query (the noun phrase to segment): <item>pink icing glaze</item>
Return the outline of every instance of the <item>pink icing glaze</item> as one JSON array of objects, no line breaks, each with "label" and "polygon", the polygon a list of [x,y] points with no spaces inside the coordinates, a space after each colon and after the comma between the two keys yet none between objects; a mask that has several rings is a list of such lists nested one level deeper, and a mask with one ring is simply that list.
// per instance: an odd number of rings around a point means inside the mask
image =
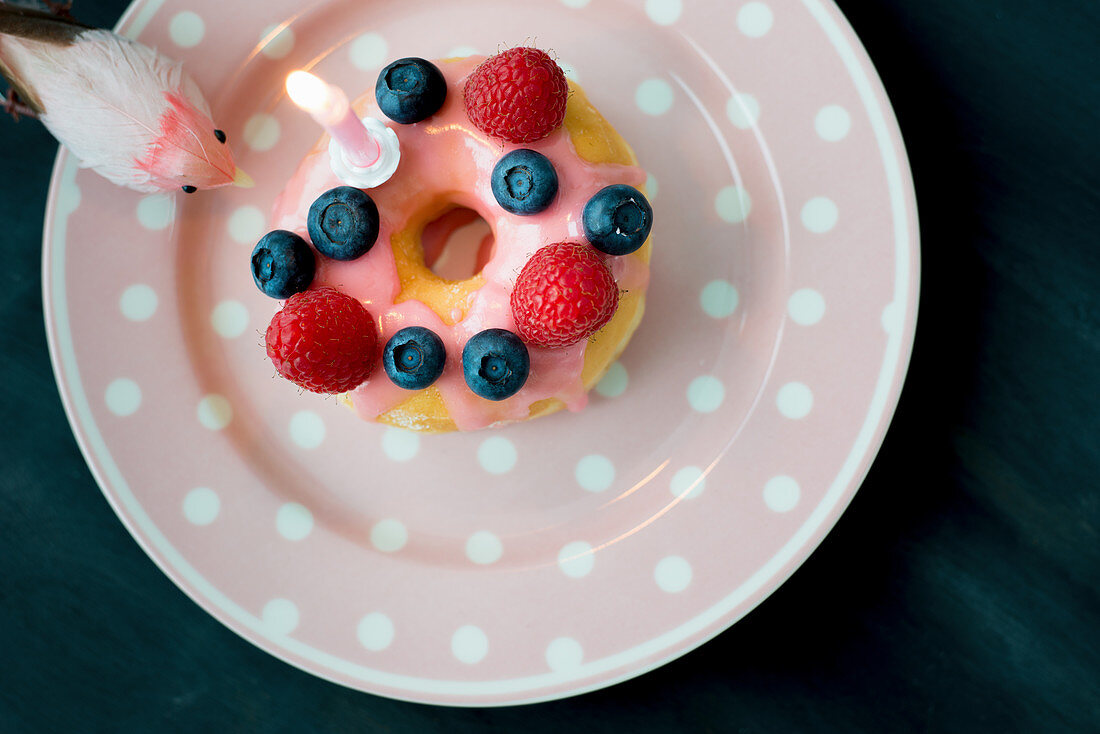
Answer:
[{"label": "pink icing glaze", "polygon": [[[381,214],[380,239],[367,255],[347,263],[319,257],[314,286],[332,285],[362,301],[377,319],[383,344],[399,329],[414,325],[429,328],[441,337],[447,349],[447,365],[436,386],[458,429],[471,430],[528,417],[531,404],[556,396],[571,410],[581,410],[588,400],[581,379],[586,342],[558,350],[530,346],[531,370],[527,383],[517,394],[501,402],[486,401],[469,390],[462,375],[461,350],[469,338],[488,327],[515,330],[509,299],[516,277],[530,256],[543,245],[565,240],[582,241],[581,212],[589,197],[603,187],[618,182],[640,187],[647,177],[639,167],[588,163],[578,156],[564,127],[539,142],[523,146],[504,144],[481,133],[467,119],[462,102],[463,80],[482,58],[474,57],[439,65],[448,83],[448,97],[441,110],[424,122],[411,125],[387,124],[399,134],[402,159],[392,179],[369,191]],[[428,305],[413,299],[394,304],[401,289],[390,238],[416,218],[431,218],[440,212],[430,209],[441,196],[456,206],[471,208],[490,224],[496,244],[482,272],[486,284],[471,296],[464,314],[449,314],[458,323],[449,327]],[[554,163],[559,179],[559,193],[553,205],[537,215],[522,217],[508,214],[497,204],[489,186],[492,168],[504,152],[526,146],[547,156]],[[324,191],[343,184],[330,171],[326,137],[304,160],[274,204],[273,228],[292,230],[308,238],[305,224],[310,205]],[[412,394],[394,385],[379,368],[372,378],[351,393],[352,403],[360,417],[373,421],[405,400]],[[646,289],[649,268],[636,257],[611,258],[610,267],[623,290]],[[353,104],[358,113],[384,119],[370,94]]]}]

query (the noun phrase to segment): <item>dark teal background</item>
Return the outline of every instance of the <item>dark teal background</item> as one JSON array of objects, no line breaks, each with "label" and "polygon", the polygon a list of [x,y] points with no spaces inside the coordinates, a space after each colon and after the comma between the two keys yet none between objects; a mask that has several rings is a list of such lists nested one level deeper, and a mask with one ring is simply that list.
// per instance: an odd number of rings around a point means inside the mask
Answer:
[{"label": "dark teal background", "polygon": [[[1100,732],[1100,446],[1100,3],[1033,0],[844,0],[840,4],[871,53],[898,113],[915,175],[921,217],[923,264],[920,321],[911,371],[896,419],[866,483],[831,535],[787,584],[739,624],[702,648],[640,679],[576,699],[504,710],[459,710],[407,704],[346,690],[298,671],[236,637],[186,598],[143,554],[108,507],[80,456],[54,386],[43,326],[40,284],[41,224],[55,143],[34,121],[0,121],[2,420],[0,491],[0,732],[31,732],[407,732]],[[111,26],[127,2],[78,0],[76,14],[89,24]]]}]

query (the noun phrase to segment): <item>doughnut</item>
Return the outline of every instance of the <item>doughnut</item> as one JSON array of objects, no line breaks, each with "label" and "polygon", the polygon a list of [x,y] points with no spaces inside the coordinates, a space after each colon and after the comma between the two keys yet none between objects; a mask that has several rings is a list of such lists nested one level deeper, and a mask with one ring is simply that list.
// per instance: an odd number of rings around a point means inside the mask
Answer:
[{"label": "doughnut", "polygon": [[[588,393],[618,357],[639,325],[644,311],[652,245],[648,219],[639,238],[644,244],[625,254],[606,254],[589,241],[603,237],[586,224],[592,211],[600,214],[597,194],[621,189],[635,192],[652,216],[643,195],[647,178],[631,148],[593,105],[579,85],[570,82],[562,125],[538,141],[511,144],[488,134],[472,123],[464,105],[464,85],[485,57],[453,58],[424,63],[439,71],[447,93],[434,113],[419,122],[396,122],[379,106],[380,92],[368,93],[351,103],[356,115],[382,118],[400,141],[400,163],[389,181],[362,191],[371,203],[364,210],[374,218],[374,246],[345,258],[314,243],[308,290],[330,287],[361,302],[377,324],[378,355],[370,378],[338,398],[364,419],[419,432],[470,431],[539,417],[567,408],[579,412],[586,405]],[[591,250],[614,279],[618,300],[613,316],[593,334],[567,346],[544,346],[520,340],[511,304],[518,277],[538,250],[555,243],[574,243]],[[273,205],[272,229],[309,244],[311,207],[345,184],[331,171],[328,139],[325,135],[304,158]],[[515,366],[508,355],[525,351],[528,363],[523,384],[487,398],[469,381],[470,354],[489,344],[515,350],[502,358],[508,371]],[[511,213],[493,191],[508,184],[506,171],[522,170],[537,178],[548,161],[558,181],[548,202],[537,202],[537,213]],[[477,249],[473,275],[448,280],[432,270],[446,251],[449,235],[479,216],[491,230]],[[415,360],[431,373],[425,381],[400,384],[399,360]],[[507,169],[506,156],[528,167]],[[402,346],[403,335],[413,335],[415,348]],[[491,358],[474,369],[498,369]],[[302,245],[294,252],[298,261],[303,257]]]}]

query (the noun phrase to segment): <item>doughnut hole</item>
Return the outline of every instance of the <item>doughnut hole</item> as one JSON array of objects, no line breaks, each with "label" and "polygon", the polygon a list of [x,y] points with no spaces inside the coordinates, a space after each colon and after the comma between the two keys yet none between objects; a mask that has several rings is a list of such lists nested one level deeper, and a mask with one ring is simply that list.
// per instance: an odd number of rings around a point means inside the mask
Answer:
[{"label": "doughnut hole", "polygon": [[421,238],[426,267],[442,279],[450,281],[463,281],[478,275],[492,256],[494,244],[494,234],[488,222],[475,211],[465,207],[455,207],[448,210],[425,225]]},{"label": "doughnut hole", "polygon": [[476,202],[464,199],[462,194],[453,192],[435,197],[410,218],[409,226],[393,234],[391,238],[401,289],[396,302],[415,299],[430,307],[448,325],[453,325],[464,318],[472,295],[483,286],[485,281],[480,272],[492,255],[495,238],[490,226],[474,207]]}]

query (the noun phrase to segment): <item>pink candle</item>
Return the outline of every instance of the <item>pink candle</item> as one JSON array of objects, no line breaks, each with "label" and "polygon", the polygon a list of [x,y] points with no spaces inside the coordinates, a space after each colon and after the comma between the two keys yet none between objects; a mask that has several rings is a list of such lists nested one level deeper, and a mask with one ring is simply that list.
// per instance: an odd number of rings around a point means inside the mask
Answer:
[{"label": "pink candle", "polygon": [[294,103],[313,117],[338,144],[347,162],[357,168],[368,168],[377,162],[381,154],[380,144],[354,113],[346,95],[340,88],[328,84],[314,75],[303,71],[294,71],[286,79],[286,90]]}]

